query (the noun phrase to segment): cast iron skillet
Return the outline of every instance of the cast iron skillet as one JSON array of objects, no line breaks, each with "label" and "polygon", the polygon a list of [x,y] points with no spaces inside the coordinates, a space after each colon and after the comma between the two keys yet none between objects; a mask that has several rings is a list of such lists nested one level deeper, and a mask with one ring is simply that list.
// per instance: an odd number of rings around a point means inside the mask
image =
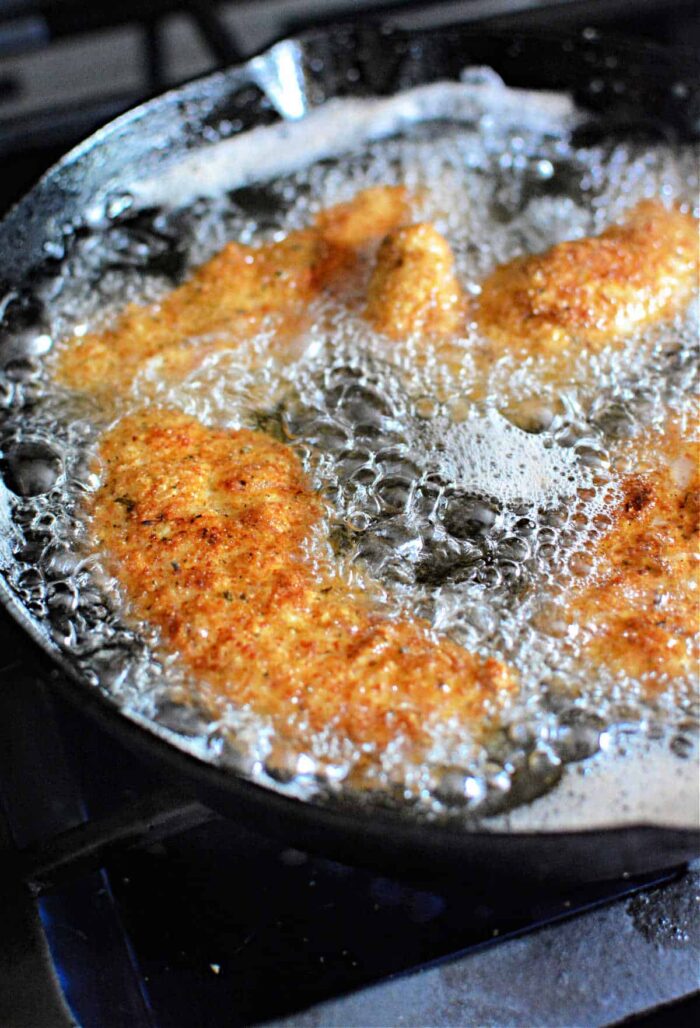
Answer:
[{"label": "cast iron skillet", "polygon": [[[97,193],[119,192],[136,167],[150,177],[190,150],[204,146],[225,119],[246,128],[302,113],[333,96],[386,95],[423,82],[456,77],[466,65],[491,66],[512,86],[567,90],[580,105],[605,117],[605,132],[631,133],[649,138],[697,139],[700,134],[700,85],[692,58],[648,45],[603,39],[589,31],[576,38],[483,33],[459,27],[420,33],[390,32],[373,25],[320,30],[281,43],[246,64],[181,87],[130,112],[96,133],[57,164],[0,224],[0,267],[7,295],[19,296],[22,319],[28,327],[41,312],[20,302],[28,280],[41,273],[48,254],[60,246],[63,225],[80,222]],[[42,652],[43,668],[70,699],[182,786],[183,795],[194,795],[211,808],[285,838],[288,843],[350,861],[424,872],[443,870],[470,873],[487,869],[490,874],[567,881],[587,881],[661,869],[683,863],[700,852],[700,833],[692,829],[645,825],[559,833],[490,833],[422,823],[389,811],[334,808],[287,798],[186,753],[125,716],[107,695],[77,678],[42,626],[25,608],[0,573],[0,599]],[[0,479],[0,571],[11,558],[3,553],[2,538],[8,538],[7,485]]]}]

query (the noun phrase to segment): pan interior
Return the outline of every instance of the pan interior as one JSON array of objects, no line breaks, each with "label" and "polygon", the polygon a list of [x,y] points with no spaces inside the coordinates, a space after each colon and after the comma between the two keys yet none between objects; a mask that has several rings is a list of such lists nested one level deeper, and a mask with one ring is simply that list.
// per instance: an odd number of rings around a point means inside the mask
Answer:
[{"label": "pan interior", "polygon": [[614,352],[573,359],[566,387],[544,388],[536,366],[506,358],[496,362],[477,395],[469,334],[447,364],[429,342],[414,337],[379,355],[366,323],[324,299],[291,362],[267,357],[265,329],[246,348],[216,352],[176,385],[159,381],[157,365],[146,367],[118,414],[151,402],[180,409],[213,426],[264,428],[295,447],[312,482],[332,502],[326,528],[343,575],[369,574],[386,611],[419,615],[472,651],[501,657],[517,670],[525,687],[486,746],[457,723],[436,728],[427,757],[414,764],[399,745],[378,756],[364,789],[354,794],[345,785],[359,754],[321,739],[303,751],[275,737],[271,724],[248,710],[229,709],[217,718],[175,699],[187,683],[178,660],[164,651],[156,632],[130,618],[127,601],[91,546],[84,502],[101,483],[94,457],[99,436],[118,413],[52,382],[46,360],[56,342],[107,320],[129,300],[155,300],[230,239],[257,244],[306,225],[317,210],[373,185],[404,184],[422,197],[420,213],[450,239],[460,279],[472,293],[494,265],[567,239],[598,233],[637,201],[654,194],[692,206],[697,195],[696,153],[685,144],[605,138],[588,147],[574,141],[586,118],[567,97],[510,91],[489,69],[469,70],[461,83],[435,84],[382,100],[334,101],[298,123],[257,129],[186,157],[157,177],[136,178],[121,192],[96,201],[56,254],[53,272],[5,300],[10,330],[4,345],[2,449],[8,524],[3,563],[8,585],[82,679],[107,693],[125,712],[184,748],[288,794],[319,801],[410,806],[417,816],[520,829],[644,821],[691,824],[697,820],[697,682],[648,697],[640,681],[580,665],[575,635],[556,614],[576,578],[596,573],[587,560],[619,495],[625,441],[660,429],[669,415],[691,417],[698,327],[695,307],[642,333]]}]

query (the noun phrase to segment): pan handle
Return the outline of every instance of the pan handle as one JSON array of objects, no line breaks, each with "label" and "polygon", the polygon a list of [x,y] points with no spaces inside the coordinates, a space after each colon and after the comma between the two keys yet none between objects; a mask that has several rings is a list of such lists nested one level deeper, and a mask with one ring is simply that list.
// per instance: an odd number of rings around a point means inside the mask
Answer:
[{"label": "pan handle", "polygon": [[34,895],[40,895],[66,878],[102,867],[107,859],[137,846],[148,846],[219,817],[207,807],[177,790],[162,788],[123,806],[118,811],[86,822],[61,832],[45,841],[27,847],[18,853],[19,875]]}]

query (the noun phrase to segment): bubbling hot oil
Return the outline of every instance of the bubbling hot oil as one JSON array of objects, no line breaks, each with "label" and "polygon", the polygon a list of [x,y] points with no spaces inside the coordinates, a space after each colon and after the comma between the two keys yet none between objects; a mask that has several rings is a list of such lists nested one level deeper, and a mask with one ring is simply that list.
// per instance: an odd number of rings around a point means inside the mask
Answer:
[{"label": "bubbling hot oil", "polygon": [[248,243],[276,237],[309,222],[317,210],[373,184],[407,184],[417,198],[417,218],[433,221],[452,246],[461,283],[472,294],[495,263],[599,230],[647,194],[690,204],[697,188],[693,154],[680,148],[612,143],[577,150],[567,135],[500,126],[485,114],[476,124],[433,123],[285,176],[181,207],[133,211],[130,196],[110,198],[90,231],[69,232],[53,273],[7,301],[10,330],[5,345],[3,450],[14,526],[8,574],[18,595],[80,673],[126,708],[208,759],[230,763],[278,788],[306,796],[339,791],[360,754],[324,736],[305,754],[275,740],[270,724],[248,711],[236,711],[214,725],[204,712],[178,702],[187,680],[176,656],[162,652],[157,633],[130,620],[124,596],[90,549],[83,501],[100,483],[92,458],[101,431],[111,419],[148,401],[179,408],[208,424],[269,430],[296,449],[312,481],[329,501],[324,529],[341,572],[355,588],[369,579],[386,610],[422,617],[472,651],[499,657],[517,670],[523,687],[496,737],[479,745],[459,723],[438,726],[421,766],[409,765],[399,744],[379,755],[371,785],[388,796],[431,813],[483,817],[531,800],[556,784],[566,763],[592,756],[620,722],[651,735],[666,733],[687,756],[696,726],[691,687],[646,698],[639,683],[585,664],[565,620],[548,614],[597,569],[592,555],[620,495],[619,442],[690,414],[696,368],[697,312],[692,309],[606,352],[572,356],[564,382],[533,357],[524,361],[507,354],[487,365],[477,359],[481,341],[471,328],[448,346],[416,337],[390,345],[336,300],[313,305],[304,334],[285,358],[271,354],[267,329],[241,347],[210,354],[180,383],[161,381],[157,361],[145,369],[116,412],[64,391],[48,380],[40,360],[53,341],[101,320],[130,299],[154,299],[231,238]]}]

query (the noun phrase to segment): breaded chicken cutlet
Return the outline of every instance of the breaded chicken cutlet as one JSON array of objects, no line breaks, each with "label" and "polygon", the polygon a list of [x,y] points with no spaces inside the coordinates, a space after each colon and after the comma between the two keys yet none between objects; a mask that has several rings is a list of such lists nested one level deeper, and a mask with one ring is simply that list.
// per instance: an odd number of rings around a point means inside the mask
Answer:
[{"label": "breaded chicken cutlet", "polygon": [[407,191],[402,187],[374,187],[359,193],[353,200],[321,211],[312,227],[293,232],[280,241],[253,247],[232,242],[195,272],[192,277],[158,303],[150,306],[129,305],[112,328],[69,340],[59,351],[54,377],[67,386],[105,398],[124,392],[149,361],[159,357],[158,374],[165,379],[183,376],[206,352],[235,345],[255,334],[265,320],[272,317],[277,338],[283,345],[300,329],[308,303],[326,287],[352,276],[353,269],[364,248],[378,241],[407,219],[409,207]]},{"label": "breaded chicken cutlet", "polygon": [[690,215],[653,199],[639,202],[620,224],[613,224],[600,235],[558,244],[541,254],[521,257],[497,268],[483,283],[474,314],[480,331],[501,346],[535,354],[557,354],[573,346],[594,351],[613,340],[621,338],[680,309],[698,283],[698,222]]},{"label": "breaded chicken cutlet", "polygon": [[447,240],[429,223],[404,227],[389,235],[381,247],[370,284],[366,315],[376,329],[397,340],[417,332],[447,336],[465,329],[467,309],[483,335],[501,347],[529,354],[555,355],[572,347],[594,350],[677,311],[698,284],[698,223],[692,216],[649,199],[634,206],[621,224],[613,224],[599,236],[561,243],[540,254],[519,257],[497,268],[482,284],[479,299],[468,309],[453,269],[453,257]]},{"label": "breaded chicken cutlet", "polygon": [[698,635],[700,620],[700,444],[681,435],[677,426],[671,422],[664,433],[656,433],[641,444],[628,444],[641,463],[642,453],[653,453],[655,467],[623,477],[621,500],[611,512],[613,523],[596,548],[598,566],[592,580],[571,598],[567,616],[582,632],[584,657],[642,681],[651,692],[675,679],[698,677]]},{"label": "breaded chicken cutlet", "polygon": [[381,245],[369,285],[365,315],[377,331],[396,339],[418,332],[442,336],[457,332],[464,324],[465,315],[463,294],[454,271],[454,257],[447,241],[430,223],[420,223],[399,229],[387,235]]},{"label": "breaded chicken cutlet", "polygon": [[125,418],[103,438],[104,481],[92,504],[92,527],[97,546],[106,553],[107,565],[123,586],[135,615],[160,628],[166,646],[174,650],[202,683],[203,695],[214,711],[226,700],[271,717],[280,733],[292,733],[298,743],[319,732],[377,750],[400,738],[420,748],[434,725],[454,717],[480,731],[515,687],[514,677],[500,661],[477,657],[445,638],[435,640],[426,622],[384,617],[334,576],[326,560],[316,565],[309,554],[323,514],[323,505],[306,480],[294,451],[257,431],[211,429],[178,412],[152,409]]}]

